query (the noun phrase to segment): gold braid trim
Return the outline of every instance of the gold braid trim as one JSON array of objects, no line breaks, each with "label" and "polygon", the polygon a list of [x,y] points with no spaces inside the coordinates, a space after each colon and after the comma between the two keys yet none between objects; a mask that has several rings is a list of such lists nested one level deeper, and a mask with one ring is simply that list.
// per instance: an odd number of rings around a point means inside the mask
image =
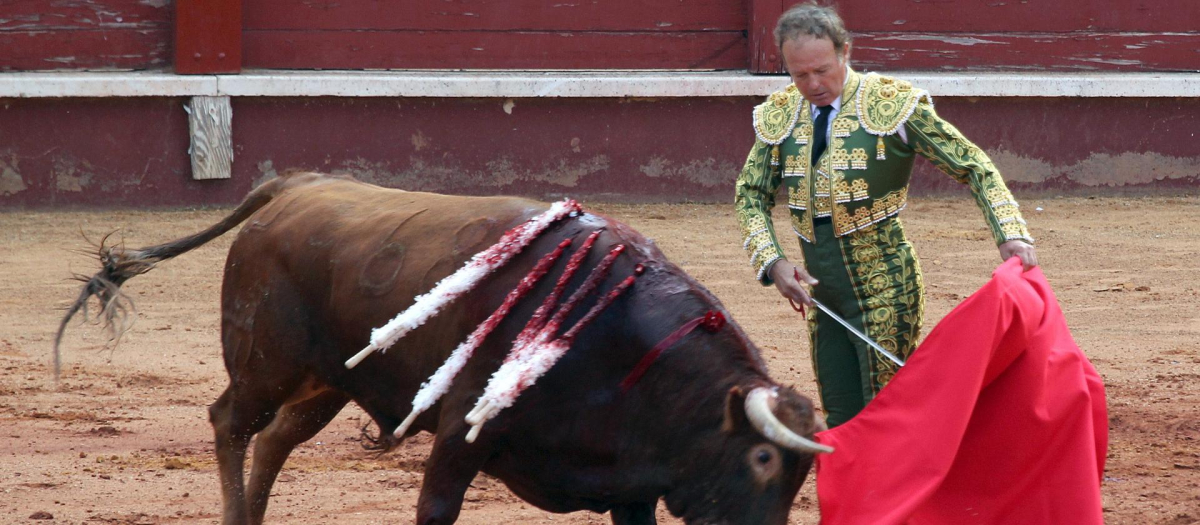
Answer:
[{"label": "gold braid trim", "polygon": [[783,142],[789,135],[795,126],[799,118],[802,98],[797,88],[793,85],[789,85],[786,89],[772,93],[765,102],[755,107],[753,114],[753,124],[756,135],[762,141],[771,145],[777,145]]},{"label": "gold braid trim", "polygon": [[[893,227],[872,228],[854,232],[846,238],[848,242],[842,245],[843,254],[852,264],[855,293],[863,312],[862,322],[867,336],[886,349],[904,359],[909,357],[916,345],[922,323],[924,308],[923,277],[915,252],[905,240],[902,227],[899,223]],[[871,360],[872,393],[877,394],[892,378],[899,368],[890,361],[875,354]]]},{"label": "gold braid trim", "polygon": [[924,99],[932,105],[932,99],[926,90],[913,88],[910,82],[880,75],[875,72],[865,75],[857,95],[857,110],[859,121],[867,132],[873,135],[882,136],[896,134],[913,113],[919,101]]}]

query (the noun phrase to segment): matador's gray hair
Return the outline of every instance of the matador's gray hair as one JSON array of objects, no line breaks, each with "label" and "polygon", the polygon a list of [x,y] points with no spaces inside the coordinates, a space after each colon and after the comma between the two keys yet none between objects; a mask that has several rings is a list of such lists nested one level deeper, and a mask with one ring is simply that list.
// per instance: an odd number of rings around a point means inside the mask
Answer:
[{"label": "matador's gray hair", "polygon": [[775,44],[781,48],[783,43],[803,35],[829,39],[833,44],[835,51],[840,55],[844,53],[846,46],[851,40],[850,34],[845,28],[843,21],[834,8],[818,5],[812,2],[804,2],[789,9],[779,18],[774,31]]}]

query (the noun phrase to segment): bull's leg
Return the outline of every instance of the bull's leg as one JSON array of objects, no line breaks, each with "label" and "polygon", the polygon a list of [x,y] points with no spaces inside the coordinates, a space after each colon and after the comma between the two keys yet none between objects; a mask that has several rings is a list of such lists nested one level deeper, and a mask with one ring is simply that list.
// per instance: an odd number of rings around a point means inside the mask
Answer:
[{"label": "bull's leg", "polygon": [[[209,410],[211,422],[214,430],[216,454],[221,482],[224,508],[223,521],[224,525],[240,525],[250,522],[244,483],[244,463],[249,442],[254,435],[264,430],[271,424],[280,408],[300,394],[305,378],[301,373],[285,373],[285,367],[245,366],[239,374],[231,373],[231,383]],[[258,370],[269,371],[266,373],[250,373]]]},{"label": "bull's leg", "polygon": [[443,417],[425,472],[418,503],[416,524],[421,525],[448,525],[454,523],[459,515],[465,494],[471,482],[482,468],[488,457],[490,448],[481,439],[472,444],[465,442],[466,427],[461,414],[454,417]]},{"label": "bull's leg", "polygon": [[232,383],[209,409],[215,440],[215,446],[222,491],[224,525],[239,525],[249,522],[244,489],[243,471],[246,452],[251,437],[269,424],[274,416],[277,405],[266,404],[264,399],[239,391],[236,383]]},{"label": "bull's leg", "polygon": [[[269,427],[282,407],[310,399],[322,392],[309,379],[297,357],[322,351],[309,329],[312,324],[302,306],[307,304],[290,281],[286,272],[272,266],[238,265],[228,270],[223,284],[222,333],[223,358],[230,378],[229,386],[210,408],[223,498],[223,524],[228,525],[250,524],[251,518],[244,482],[244,465],[248,445],[253,436]],[[235,244],[229,259],[250,257],[244,250],[238,251]]]},{"label": "bull's leg", "polygon": [[272,486],[291,451],[298,445],[312,438],[330,422],[349,401],[349,397],[341,392],[327,391],[312,398],[286,406],[278,412],[271,424],[259,434],[255,440],[251,471],[246,488],[246,498],[248,505],[249,524],[257,525],[263,522]]},{"label": "bull's leg", "polygon": [[615,507],[611,511],[611,517],[614,525],[653,525],[657,524],[655,512],[657,502],[649,503],[632,503],[621,506]]}]

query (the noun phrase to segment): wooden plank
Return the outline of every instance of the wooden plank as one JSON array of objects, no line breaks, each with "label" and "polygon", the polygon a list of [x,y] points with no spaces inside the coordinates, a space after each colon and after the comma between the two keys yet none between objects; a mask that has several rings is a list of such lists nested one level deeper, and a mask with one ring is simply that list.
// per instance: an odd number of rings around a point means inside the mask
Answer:
[{"label": "wooden plank", "polygon": [[49,2],[45,0],[6,0],[0,3],[0,31],[16,30],[21,31],[74,29],[170,29],[170,3],[166,0],[153,1],[139,0],[57,0]]},{"label": "wooden plank", "polygon": [[595,33],[462,31],[458,32],[373,31],[345,32],[337,31],[303,32],[273,31],[245,31],[245,67],[296,69],[705,69],[741,69],[745,67],[746,46],[743,32],[692,32],[688,33],[634,32],[599,32]]},{"label": "wooden plank", "polygon": [[872,33],[855,36],[852,61],[859,69],[876,70],[899,70],[906,69],[972,71],[1017,70],[1059,71],[1200,71],[1200,33],[1172,34],[1090,33],[992,34],[970,33]]},{"label": "wooden plank", "polygon": [[175,62],[175,73],[188,74],[237,73],[241,71],[242,51],[242,13],[241,0],[176,0]]},{"label": "wooden plank", "polygon": [[77,70],[119,70],[160,68],[169,65],[171,34],[169,30],[73,30],[52,32],[34,31],[2,31],[0,37],[0,71]]},{"label": "wooden plank", "polygon": [[1194,32],[1200,25],[1200,2],[1194,0],[1078,0],[1065,2],[1057,0],[986,1],[974,0],[896,0],[883,2],[876,0],[840,0],[837,5],[849,29],[856,32],[903,31],[932,32],[1052,32],[1075,31],[1108,32]]},{"label": "wooden plank", "polygon": [[191,98],[190,105],[185,106],[189,119],[190,144],[189,151],[191,157],[192,175],[194,180],[230,179],[234,154],[232,146],[232,111],[229,97],[196,96]]},{"label": "wooden plank", "polygon": [[623,0],[559,0],[552,2],[541,0],[466,0],[450,2],[442,0],[369,1],[347,2],[331,0],[256,0],[245,4],[245,28],[250,29],[353,30],[419,30],[526,31],[552,30],[573,31],[743,31],[746,26],[746,0],[660,0],[652,2]]},{"label": "wooden plank", "polygon": [[753,73],[781,73],[785,70],[779,50],[774,41],[773,31],[777,21],[784,10],[784,0],[750,0],[749,6],[748,45],[748,70]]}]

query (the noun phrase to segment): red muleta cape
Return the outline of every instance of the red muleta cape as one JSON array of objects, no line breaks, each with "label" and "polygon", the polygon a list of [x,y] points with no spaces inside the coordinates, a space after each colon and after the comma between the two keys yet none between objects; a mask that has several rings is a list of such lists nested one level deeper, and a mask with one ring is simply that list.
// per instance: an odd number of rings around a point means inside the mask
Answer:
[{"label": "red muleta cape", "polygon": [[1039,268],[1024,272],[1017,257],[996,268],[991,281],[949,313],[913,354],[908,363],[860,414],[842,426],[817,434],[818,441],[836,448],[834,453],[817,457],[817,488],[823,525],[952,524],[1103,524],[1100,487],[1107,448],[1108,428],[1103,381],[1072,339],[1055,296]]}]

